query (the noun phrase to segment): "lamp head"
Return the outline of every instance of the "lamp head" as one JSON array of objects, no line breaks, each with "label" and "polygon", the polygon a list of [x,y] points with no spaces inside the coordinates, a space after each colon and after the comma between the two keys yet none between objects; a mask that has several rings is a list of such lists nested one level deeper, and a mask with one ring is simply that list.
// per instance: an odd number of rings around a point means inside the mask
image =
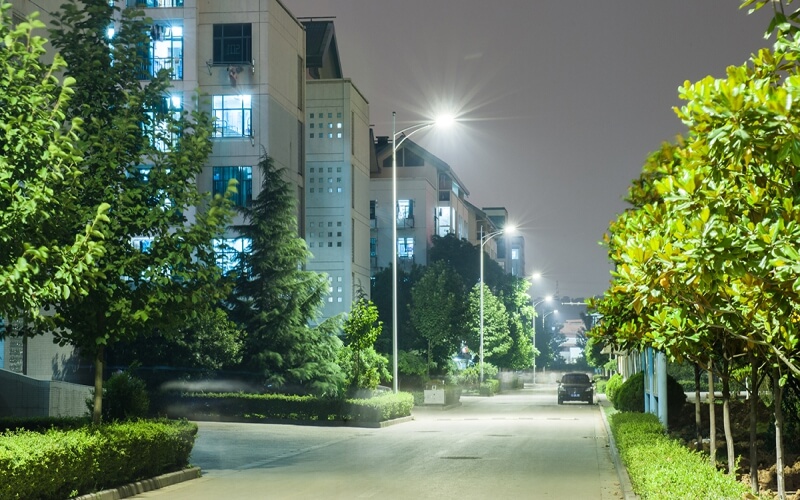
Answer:
[{"label": "lamp head", "polygon": [[455,115],[450,114],[443,114],[436,117],[433,121],[433,125],[437,127],[444,128],[452,126],[456,121]]}]

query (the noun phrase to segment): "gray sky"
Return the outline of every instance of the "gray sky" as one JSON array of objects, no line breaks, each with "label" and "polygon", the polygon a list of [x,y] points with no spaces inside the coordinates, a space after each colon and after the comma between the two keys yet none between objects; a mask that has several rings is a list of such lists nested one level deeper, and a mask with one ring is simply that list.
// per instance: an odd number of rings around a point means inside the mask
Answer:
[{"label": "gray sky", "polygon": [[582,297],[600,294],[608,287],[610,267],[605,248],[598,244],[610,223],[626,206],[622,200],[632,179],[638,176],[646,155],[685,130],[671,108],[680,104],[677,89],[685,80],[696,81],[707,75],[722,77],[727,66],[743,64],[754,51],[771,44],[762,37],[771,16],[769,8],[749,16],[737,0],[401,0],[281,0],[295,16],[334,16],[344,76],[351,79],[370,102],[370,116],[377,135],[391,135],[391,112],[396,110],[399,129],[451,109],[464,120],[448,131],[430,130],[414,136],[414,140],[451,165],[470,193],[469,201],[477,206],[505,206],[526,239],[526,272],[541,271],[545,278],[534,289],[535,296],[558,291],[562,296]]}]

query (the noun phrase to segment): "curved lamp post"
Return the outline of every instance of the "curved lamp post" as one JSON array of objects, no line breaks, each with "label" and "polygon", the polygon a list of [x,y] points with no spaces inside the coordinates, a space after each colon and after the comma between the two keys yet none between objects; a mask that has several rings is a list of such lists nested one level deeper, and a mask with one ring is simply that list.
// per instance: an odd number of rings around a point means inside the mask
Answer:
[{"label": "curved lamp post", "polygon": [[[392,286],[392,345],[393,367],[393,392],[398,393],[398,340],[397,335],[398,329],[397,292],[398,270],[397,227],[397,173],[396,152],[400,145],[413,134],[420,131],[440,124],[445,125],[455,121],[452,117],[442,117],[434,121],[423,122],[405,128],[399,131],[396,130],[396,112],[392,111],[392,207],[393,214],[392,221],[392,245],[393,249],[392,266],[393,271]],[[403,136],[398,142],[398,136]]]},{"label": "curved lamp post", "polygon": [[[542,300],[536,301],[533,305],[534,312],[532,330],[532,343],[534,351],[535,349],[535,340],[536,336],[535,325],[535,321],[536,307],[541,304],[545,302],[549,302],[553,300],[553,295],[546,295]],[[537,383],[536,382],[536,353],[534,352],[532,356],[533,358],[533,384]]]},{"label": "curved lamp post", "polygon": [[482,386],[484,379],[484,245],[494,237],[504,233],[509,234],[513,233],[515,229],[512,225],[508,225],[502,229],[483,235],[483,225],[481,226],[480,245],[480,342],[479,346],[480,378],[480,383]]}]

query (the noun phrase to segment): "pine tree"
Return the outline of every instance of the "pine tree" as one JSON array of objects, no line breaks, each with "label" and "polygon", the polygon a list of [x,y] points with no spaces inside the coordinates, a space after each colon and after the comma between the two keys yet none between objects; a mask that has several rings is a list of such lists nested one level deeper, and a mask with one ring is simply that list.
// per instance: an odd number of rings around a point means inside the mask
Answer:
[{"label": "pine tree", "polygon": [[235,319],[246,333],[243,362],[243,367],[249,370],[270,387],[287,392],[311,392],[321,395],[335,395],[343,383],[344,377],[336,361],[341,342],[335,334],[339,327],[340,318],[334,318],[316,326],[309,323],[319,317],[329,283],[324,275],[303,269],[310,254],[304,241],[298,237],[295,213],[295,199],[288,183],[283,179],[284,169],[277,168],[265,151],[259,164],[263,179],[260,193],[251,207],[241,208],[246,223],[234,229],[250,243],[250,251],[243,255],[234,293],[233,306]]}]

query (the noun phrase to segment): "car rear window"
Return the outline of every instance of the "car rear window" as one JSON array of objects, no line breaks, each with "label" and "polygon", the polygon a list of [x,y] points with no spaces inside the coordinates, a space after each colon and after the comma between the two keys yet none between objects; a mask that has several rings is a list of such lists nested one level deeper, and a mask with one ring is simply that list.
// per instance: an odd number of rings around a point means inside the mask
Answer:
[{"label": "car rear window", "polygon": [[569,375],[565,375],[563,378],[563,382],[573,384],[584,383],[588,383],[589,380],[587,375],[581,374],[573,374]]}]

